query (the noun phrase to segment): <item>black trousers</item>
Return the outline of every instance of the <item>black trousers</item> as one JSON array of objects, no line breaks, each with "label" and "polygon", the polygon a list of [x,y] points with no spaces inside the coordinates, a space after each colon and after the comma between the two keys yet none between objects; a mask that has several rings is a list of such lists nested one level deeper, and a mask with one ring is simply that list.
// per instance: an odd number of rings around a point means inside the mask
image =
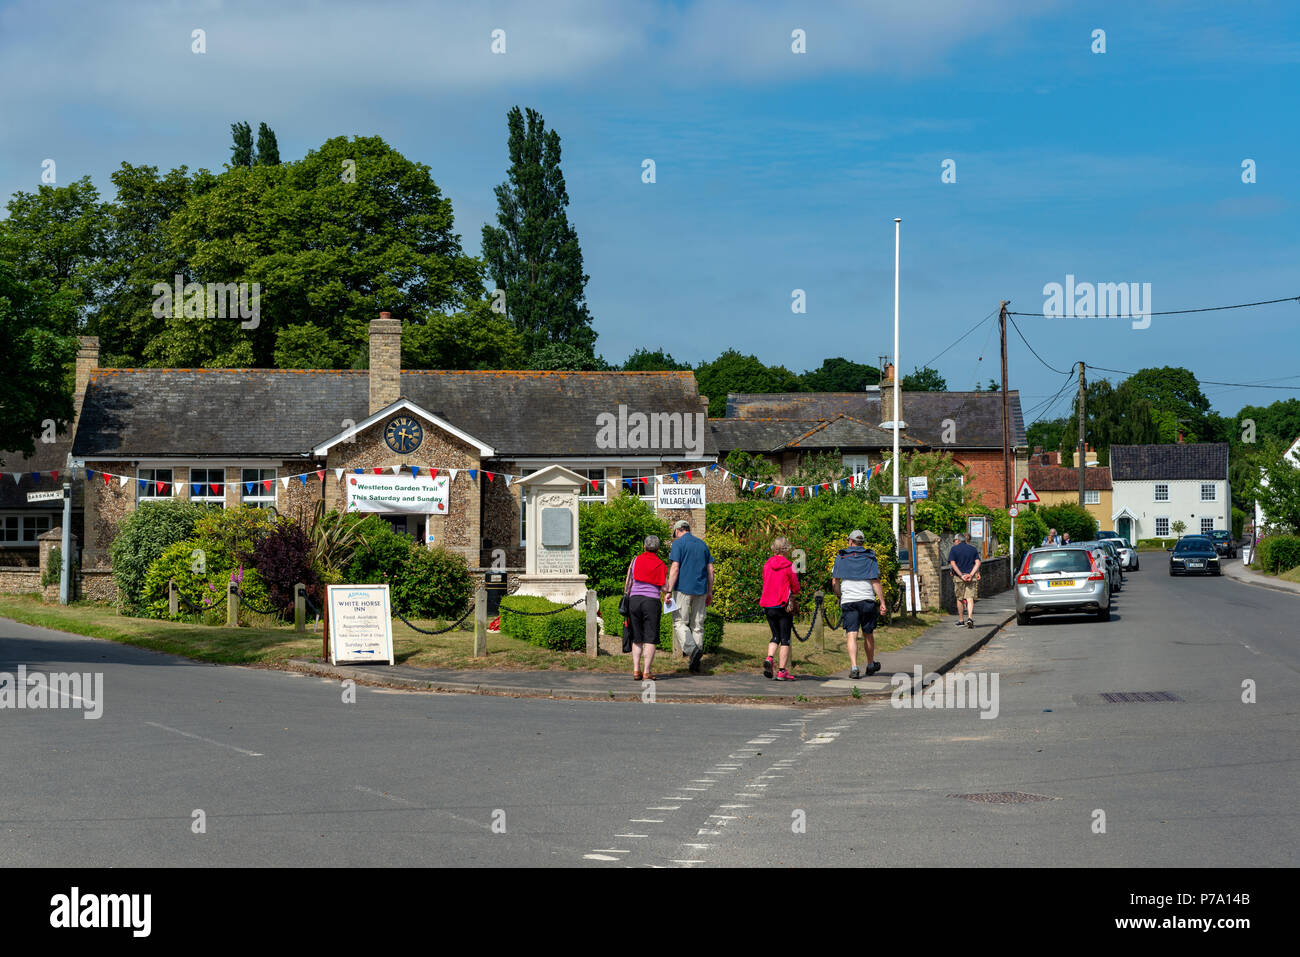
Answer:
[{"label": "black trousers", "polygon": [[772,637],[771,641],[780,646],[790,646],[793,626],[793,616],[784,606],[764,608]]},{"label": "black trousers", "polygon": [[632,634],[632,643],[637,644],[658,644],[662,606],[658,598],[637,595],[630,598],[628,619]]}]

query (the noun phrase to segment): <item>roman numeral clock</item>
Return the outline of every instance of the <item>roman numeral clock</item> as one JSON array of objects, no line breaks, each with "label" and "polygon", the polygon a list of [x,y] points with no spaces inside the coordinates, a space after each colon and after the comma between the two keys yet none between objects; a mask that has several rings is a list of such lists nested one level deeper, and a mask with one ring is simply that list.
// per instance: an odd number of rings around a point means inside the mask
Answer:
[{"label": "roman numeral clock", "polygon": [[417,450],[421,445],[423,438],[423,429],[419,422],[410,416],[401,416],[389,421],[385,431],[385,437],[386,443],[390,449],[399,454],[408,454]]}]

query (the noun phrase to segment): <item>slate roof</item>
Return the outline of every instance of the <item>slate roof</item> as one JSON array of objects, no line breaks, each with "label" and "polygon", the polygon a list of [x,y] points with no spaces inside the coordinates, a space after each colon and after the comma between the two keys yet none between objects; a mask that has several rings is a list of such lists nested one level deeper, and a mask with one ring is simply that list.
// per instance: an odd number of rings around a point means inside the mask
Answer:
[{"label": "slate roof", "polygon": [[[27,457],[13,451],[1,452],[0,457],[4,464],[0,466],[0,509],[26,508],[62,510],[62,501],[34,503],[27,503],[27,493],[34,491],[51,491],[61,486],[64,477],[60,474],[60,485],[55,485],[49,473],[56,470],[63,474],[66,470],[66,460],[72,444],[71,432],[56,437],[58,441],[51,443],[42,443],[38,437],[32,457]],[[81,483],[73,482],[73,508],[82,508]],[[43,472],[40,483],[34,482],[31,472]],[[21,473],[21,481],[15,483],[11,473]]]},{"label": "slate roof", "polygon": [[[1036,465],[1031,458],[1028,479],[1030,484],[1036,492],[1053,491],[1078,491],[1078,468]],[[1112,480],[1110,468],[1102,465],[1084,468],[1085,490],[1112,491]]]},{"label": "slate roof", "polygon": [[[877,450],[892,447],[892,432],[844,415],[839,415],[831,419],[713,418],[709,422],[717,448],[723,453],[736,449],[752,452],[774,452],[784,449],[794,449],[803,451],[838,449],[843,452],[859,449]],[[900,446],[919,447],[920,443],[903,435],[900,439]]]},{"label": "slate roof", "polygon": [[[907,435],[926,446],[937,448],[1002,448],[1002,400],[999,392],[905,392],[901,393],[903,419],[908,423]],[[882,420],[882,405],[880,392],[803,393],[729,394],[727,398],[727,418],[778,418],[831,419],[842,413],[874,426]],[[1018,390],[1008,390],[1012,446],[1020,449],[1027,444],[1023,417]],[[954,423],[956,442],[944,443],[945,421],[949,419]]]},{"label": "slate roof", "polygon": [[1109,452],[1113,481],[1198,479],[1227,481],[1229,445],[1225,443],[1180,443],[1157,445],[1111,445]]},{"label": "slate roof", "polygon": [[[359,423],[369,415],[369,379],[367,370],[161,369],[101,369],[92,371],[72,452],[79,460],[98,456],[163,457],[297,457],[343,430],[347,419]],[[497,449],[499,458],[521,456],[657,454],[657,449],[604,449],[597,447],[597,417],[626,405],[629,412],[704,413],[692,372],[516,372],[402,371],[402,396]],[[702,456],[712,458],[717,450],[705,425]]]}]

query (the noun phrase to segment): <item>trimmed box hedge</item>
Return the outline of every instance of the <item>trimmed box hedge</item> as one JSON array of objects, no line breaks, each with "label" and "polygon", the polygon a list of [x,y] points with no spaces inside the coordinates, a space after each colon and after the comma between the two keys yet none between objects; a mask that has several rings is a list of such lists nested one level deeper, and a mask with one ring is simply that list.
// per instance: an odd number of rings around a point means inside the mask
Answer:
[{"label": "trimmed box hedge", "polygon": [[[600,614],[603,622],[603,630],[606,635],[621,637],[623,620],[618,611],[621,595],[614,595],[599,599]],[[723,617],[711,607],[706,610],[703,641],[706,653],[716,652],[722,645],[725,623]],[[660,637],[657,646],[661,651],[672,651],[672,615],[666,614],[660,617]]]},{"label": "trimmed box hedge", "polygon": [[[500,606],[500,630],[503,634],[526,641],[531,644],[557,651],[586,651],[586,611],[578,609],[565,609],[563,605],[538,596],[510,595],[502,598]],[[557,610],[554,614],[540,616],[536,613]],[[521,611],[534,613],[525,615],[516,613]]]},{"label": "trimmed box hedge", "polygon": [[1262,539],[1258,544],[1258,561],[1263,570],[1274,573],[1282,573],[1300,565],[1300,537],[1277,535]]}]

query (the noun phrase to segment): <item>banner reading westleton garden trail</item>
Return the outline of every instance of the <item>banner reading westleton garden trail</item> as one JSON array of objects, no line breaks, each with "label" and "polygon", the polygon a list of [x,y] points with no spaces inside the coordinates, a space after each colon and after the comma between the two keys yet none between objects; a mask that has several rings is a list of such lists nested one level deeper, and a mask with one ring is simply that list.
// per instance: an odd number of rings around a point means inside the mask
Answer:
[{"label": "banner reading westleton garden trail", "polygon": [[441,476],[431,479],[424,476],[416,477],[405,475],[354,475],[347,476],[347,511],[352,512],[389,512],[431,515],[448,515],[449,477]]}]

